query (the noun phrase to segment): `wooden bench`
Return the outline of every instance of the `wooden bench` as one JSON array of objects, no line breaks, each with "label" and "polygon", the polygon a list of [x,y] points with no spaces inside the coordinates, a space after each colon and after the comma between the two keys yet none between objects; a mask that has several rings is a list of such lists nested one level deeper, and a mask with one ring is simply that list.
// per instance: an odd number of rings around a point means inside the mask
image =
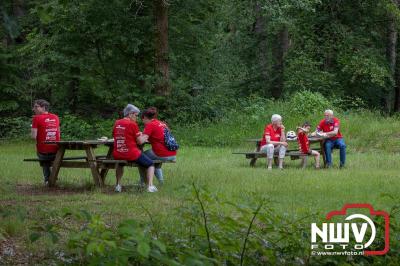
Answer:
[{"label": "wooden bench", "polygon": [[[82,160],[88,161],[86,156],[77,156],[75,157],[64,157],[62,163],[62,167],[71,168],[87,168],[87,163],[79,161]],[[38,163],[42,166],[45,162],[51,162],[49,163],[53,164],[54,160],[45,160],[37,158],[27,158],[22,160],[25,162],[40,162]],[[102,159],[108,157],[105,155],[98,155],[100,156],[96,156],[96,160],[98,159]],[[82,165],[82,167],[78,167],[81,165]]]},{"label": "wooden bench", "polygon": [[[97,160],[100,169],[114,169],[118,166],[129,167],[137,167],[140,166],[136,163],[132,161],[121,160],[103,159],[102,159]],[[176,161],[169,161],[153,160],[154,165],[155,164],[172,163],[176,163]]]}]

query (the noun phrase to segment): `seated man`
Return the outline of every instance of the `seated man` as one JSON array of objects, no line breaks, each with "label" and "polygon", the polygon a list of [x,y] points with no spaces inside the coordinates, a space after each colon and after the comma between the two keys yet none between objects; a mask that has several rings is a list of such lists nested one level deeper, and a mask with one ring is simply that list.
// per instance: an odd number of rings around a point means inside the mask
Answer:
[{"label": "seated man", "polygon": [[341,168],[345,166],[346,156],[346,145],[343,139],[342,135],[340,131],[340,120],[334,116],[333,110],[326,110],[324,113],[324,119],[320,121],[320,122],[317,128],[317,134],[323,137],[327,138],[324,145],[326,158],[326,163],[328,168],[332,167],[332,149],[335,148],[340,149],[340,166]]},{"label": "seated man", "polygon": [[32,120],[31,137],[36,140],[36,144],[37,154],[38,158],[42,161],[42,165],[44,181],[45,185],[48,185],[51,172],[51,163],[55,158],[58,148],[57,144],[44,144],[45,141],[60,141],[60,125],[58,116],[49,112],[49,108],[50,104],[46,100],[40,99],[35,101],[33,107],[34,115]]},{"label": "seated man", "polygon": [[285,156],[286,150],[288,145],[286,141],[285,131],[285,127],[282,123],[282,118],[279,114],[274,114],[271,118],[271,124],[265,125],[264,133],[260,145],[260,152],[263,152],[267,154],[267,169],[270,170],[272,169],[272,162],[274,153],[279,153],[279,169],[283,169],[283,163]]}]

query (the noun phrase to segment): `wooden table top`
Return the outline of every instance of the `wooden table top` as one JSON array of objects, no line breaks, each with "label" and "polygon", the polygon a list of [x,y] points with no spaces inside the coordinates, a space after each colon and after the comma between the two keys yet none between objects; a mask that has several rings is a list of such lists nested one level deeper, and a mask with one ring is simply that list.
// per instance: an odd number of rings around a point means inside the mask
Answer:
[{"label": "wooden table top", "polygon": [[48,144],[67,145],[94,145],[92,146],[99,145],[112,145],[114,144],[114,140],[112,139],[109,139],[105,140],[70,140],[52,141],[46,141],[43,143]]},{"label": "wooden table top", "polygon": [[[325,139],[326,138],[315,136],[311,136],[313,137],[308,137],[308,138],[311,143],[314,142],[319,142]],[[251,139],[246,139],[246,141],[251,142],[258,142],[262,140],[261,138],[249,138]],[[288,142],[297,142],[297,138],[296,140],[285,140]]]}]

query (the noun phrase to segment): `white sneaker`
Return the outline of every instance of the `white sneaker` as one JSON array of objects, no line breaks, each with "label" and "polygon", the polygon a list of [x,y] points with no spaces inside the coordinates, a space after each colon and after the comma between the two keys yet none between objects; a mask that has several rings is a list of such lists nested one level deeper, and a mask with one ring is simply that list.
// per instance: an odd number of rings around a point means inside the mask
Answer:
[{"label": "white sneaker", "polygon": [[115,192],[121,192],[122,190],[122,188],[120,184],[118,184],[115,188]]},{"label": "white sneaker", "polygon": [[266,169],[271,170],[272,170],[272,167],[269,167]]},{"label": "white sneaker", "polygon": [[149,186],[147,190],[149,192],[157,192],[158,191],[156,187],[154,186]]}]

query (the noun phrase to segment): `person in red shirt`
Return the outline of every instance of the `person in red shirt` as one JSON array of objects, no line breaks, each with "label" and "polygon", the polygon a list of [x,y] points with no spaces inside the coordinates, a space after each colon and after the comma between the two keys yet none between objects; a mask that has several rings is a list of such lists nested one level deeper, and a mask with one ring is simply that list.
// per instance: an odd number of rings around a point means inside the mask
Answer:
[{"label": "person in red shirt", "polygon": [[[318,151],[312,150],[311,151],[308,138],[308,134],[310,131],[311,126],[309,122],[305,122],[302,126],[303,127],[297,127],[297,138],[299,146],[300,152],[304,154],[313,155],[315,159],[315,168],[318,169],[320,168],[320,154]],[[304,169],[306,166],[306,161],[307,157],[303,156],[302,159],[302,163]]]},{"label": "person in red shirt", "polygon": [[262,139],[260,143],[260,152],[263,152],[267,154],[267,169],[270,170],[272,169],[272,162],[274,153],[279,153],[279,169],[283,169],[283,163],[285,156],[286,150],[288,145],[286,141],[285,131],[285,127],[282,123],[282,118],[279,114],[274,114],[271,118],[271,124],[265,125],[264,133]]},{"label": "person in red shirt", "polygon": [[54,161],[58,146],[54,144],[44,144],[45,141],[60,141],[60,125],[58,116],[49,112],[49,108],[50,104],[46,100],[40,99],[34,101],[33,110],[35,114],[32,120],[31,133],[31,137],[36,140],[36,145],[37,155],[41,163],[43,171],[44,181],[47,186],[51,172],[51,165],[52,161]]},{"label": "person in red shirt", "polygon": [[[153,161],[149,158],[139,149],[138,145],[141,145],[148,140],[142,135],[136,122],[140,110],[135,105],[128,104],[123,111],[124,115],[124,118],[117,120],[114,125],[113,132],[114,141],[113,156],[115,160],[122,160],[133,161],[139,165],[139,172],[147,177],[146,182],[148,192],[156,192],[157,188],[153,184],[154,170]],[[115,190],[117,192],[121,192],[122,188],[120,182],[123,175],[123,167],[119,166],[116,169],[116,176],[117,182]]]},{"label": "person in red shirt", "polygon": [[346,157],[346,145],[343,139],[343,137],[340,131],[340,120],[334,116],[333,110],[326,110],[324,113],[324,119],[320,121],[320,122],[316,130],[316,134],[326,138],[324,145],[325,150],[326,162],[328,168],[332,167],[332,157],[331,153],[333,148],[340,149],[340,168],[345,167]]},{"label": "person in red shirt", "polygon": [[[146,155],[153,160],[168,161],[176,161],[177,150],[172,151],[168,149],[165,143],[165,138],[164,133],[165,129],[169,130],[168,126],[163,122],[157,119],[158,113],[156,107],[149,107],[142,113],[141,117],[143,122],[145,126],[143,133],[145,137],[147,137],[149,143],[151,144],[152,148],[144,152]],[[159,182],[163,185],[164,179],[161,167],[162,164],[156,164],[155,167],[155,175]]]}]

